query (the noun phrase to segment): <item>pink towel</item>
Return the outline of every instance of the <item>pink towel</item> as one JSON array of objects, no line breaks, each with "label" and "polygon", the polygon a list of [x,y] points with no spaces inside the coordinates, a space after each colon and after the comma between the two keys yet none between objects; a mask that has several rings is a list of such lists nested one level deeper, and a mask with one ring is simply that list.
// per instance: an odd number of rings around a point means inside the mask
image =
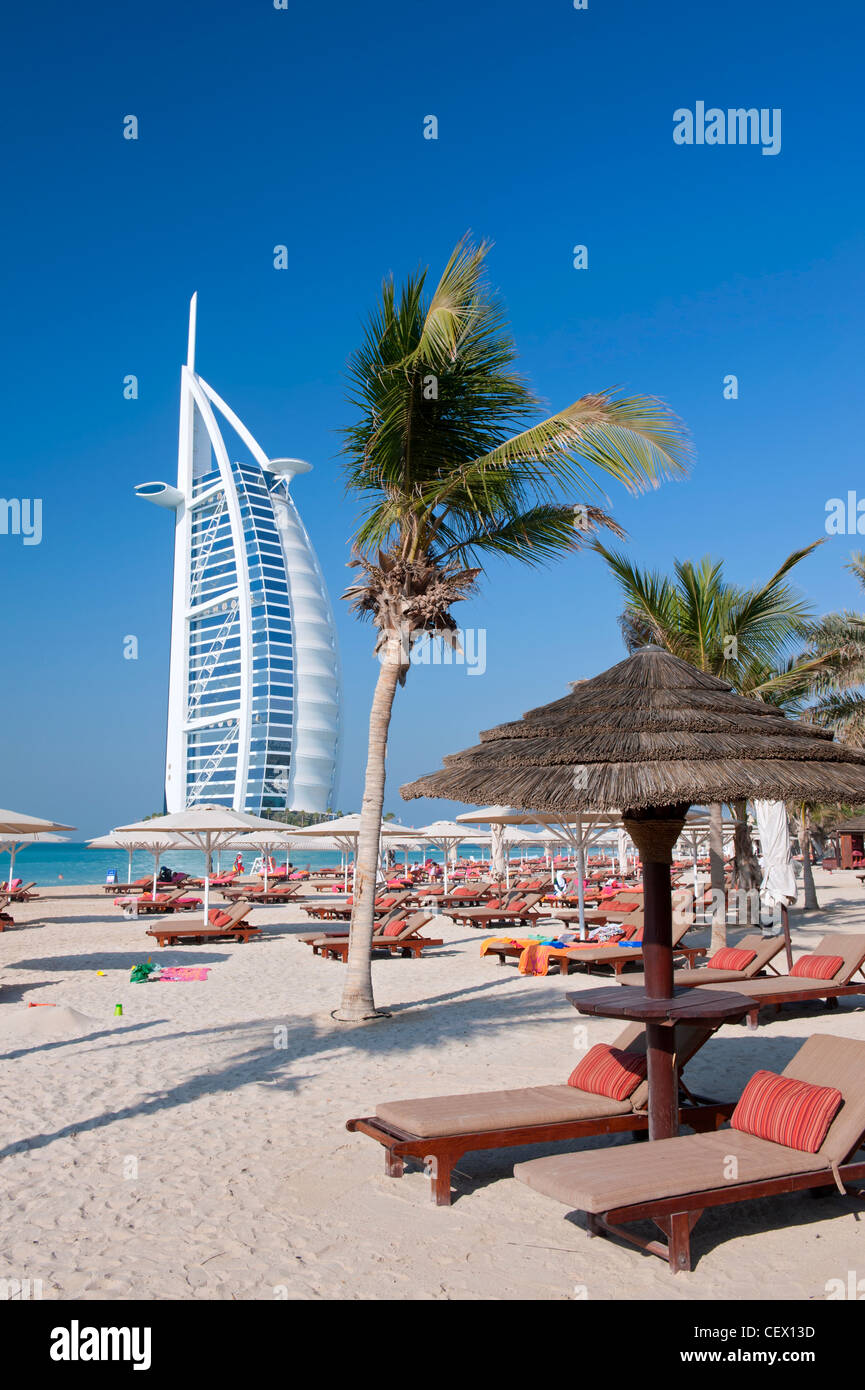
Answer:
[{"label": "pink towel", "polygon": [[160,980],[171,982],[201,980],[206,981],[210,967],[161,967]]}]

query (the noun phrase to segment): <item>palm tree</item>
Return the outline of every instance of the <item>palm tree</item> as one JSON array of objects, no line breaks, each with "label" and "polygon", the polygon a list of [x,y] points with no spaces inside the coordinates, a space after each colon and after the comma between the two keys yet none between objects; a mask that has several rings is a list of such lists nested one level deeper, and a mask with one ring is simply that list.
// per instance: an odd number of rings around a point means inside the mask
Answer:
[{"label": "palm tree", "polygon": [[453,252],[434,291],[427,292],[427,271],[410,275],[398,292],[388,278],[349,368],[356,422],[343,432],[347,487],[363,503],[352,562],[362,574],[346,594],[356,612],[374,622],[380,667],[372,705],[345,991],[335,1018],[349,1022],[375,1016],[370,964],[375,873],[385,781],[386,750],[393,700],[408,671],[412,644],[425,634],[457,643],[453,604],[473,595],[485,556],[504,556],[537,566],[575,548],[599,525],[623,534],[604,511],[592,504],[564,500],[564,489],[597,490],[599,476],[607,474],[635,493],[685,471],[689,450],[682,427],[662,402],[642,397],[620,398],[607,391],[584,396],[562,411],[538,421],[540,401],[515,369],[517,354],[500,306],[482,276],[489,247],[462,240]]},{"label": "palm tree", "polygon": [[[844,610],[824,616],[814,628],[813,649],[827,658],[827,673],[819,685],[820,697],[811,711],[811,717],[821,723],[832,727],[842,741],[862,746],[865,742],[865,614]],[[845,566],[865,590],[865,552],[854,552]]]},{"label": "palm tree", "polygon": [[[619,582],[626,602],[620,621],[628,651],[652,641],[708,673],[725,680],[739,693],[776,703],[799,696],[821,664],[819,657],[803,657],[800,648],[810,633],[811,611],[786,580],[791,570],[822,541],[792,552],[764,585],[742,588],[725,580],[722,563],[706,557],[699,563],[674,561],[674,577],[639,569],[622,554],[612,553],[596,541],[593,548],[602,555]],[[723,807],[718,803],[709,807],[710,873],[713,894],[712,949],[717,949],[726,943],[726,914],[719,909],[725,895],[723,856]],[[744,859],[749,855],[742,831],[737,846]],[[738,819],[744,823],[744,807],[737,807]]]}]

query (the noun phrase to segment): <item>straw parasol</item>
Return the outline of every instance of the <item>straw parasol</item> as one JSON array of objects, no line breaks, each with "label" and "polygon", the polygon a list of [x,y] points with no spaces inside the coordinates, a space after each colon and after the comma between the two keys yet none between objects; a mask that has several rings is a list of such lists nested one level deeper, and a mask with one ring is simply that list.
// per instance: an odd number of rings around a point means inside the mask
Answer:
[{"label": "straw parasol", "polygon": [[479,804],[508,798],[536,812],[570,821],[593,806],[621,811],[623,825],[641,853],[645,895],[644,958],[646,985],[627,1012],[612,1000],[617,991],[598,991],[576,1005],[582,1011],[613,1017],[642,1018],[646,1022],[650,1096],[650,1137],[661,1138],[678,1132],[673,1026],[677,1020],[726,1016],[747,1011],[747,999],[701,988],[674,993],[670,862],[690,805],[744,798],[803,799],[824,802],[861,802],[865,796],[865,752],[833,742],[831,731],[788,719],[774,707],[734,694],[729,685],[657,647],[648,645],[592,680],[581,681],[565,697],[482,734],[480,745],[446,758],[443,770],[423,777],[401,789],[406,800],[423,795]]}]

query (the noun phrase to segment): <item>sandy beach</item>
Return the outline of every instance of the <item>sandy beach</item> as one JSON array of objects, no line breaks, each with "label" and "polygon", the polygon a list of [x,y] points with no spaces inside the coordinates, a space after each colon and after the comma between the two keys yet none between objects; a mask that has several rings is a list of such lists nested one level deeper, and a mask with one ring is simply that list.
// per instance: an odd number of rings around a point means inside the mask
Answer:
[{"label": "sandy beach", "polygon": [[[556,1150],[549,1146],[466,1155],[459,1165],[452,1208],[435,1208],[422,1171],[390,1180],[378,1145],[345,1131],[346,1118],[370,1113],[381,1099],[566,1081],[575,1063],[575,1014],[564,993],[606,986],[601,977],[527,978],[478,955],[482,935],[439,917],[434,926],[446,944],[418,960],[382,958],[373,965],[377,1001],[393,1018],[357,1029],[335,1025],[328,1015],[339,999],[344,967],[316,957],[294,938],[310,926],[298,908],[260,907],[251,916],[266,935],[247,945],[218,944],[159,950],[144,934],[144,923],[124,920],[99,888],[46,888],[38,901],[13,907],[16,925],[0,934],[0,1080],[6,1124],[0,1147],[1,1278],[39,1280],[43,1299],[633,1299],[824,1299],[827,1283],[863,1266],[862,1200],[850,1195],[777,1197],[706,1214],[694,1234],[695,1272],[673,1277],[662,1262],[606,1240],[587,1241],[581,1218],[512,1179],[514,1162]],[[811,1005],[786,1009],[755,1031],[727,1025],[704,1047],[685,1075],[693,1090],[732,1099],[758,1066],[780,1070],[804,1038],[817,1031],[865,1039],[865,996],[846,999],[831,1013]],[[811,947],[826,930],[862,930],[865,892],[852,873],[816,873],[821,914],[792,913],[794,947]],[[150,957],[162,964],[210,966],[206,982],[130,984],[130,967]],[[610,1041],[620,1029],[614,1021],[589,1020],[589,1042]],[[30,1001],[65,1006],[74,1013],[26,1008]]]}]

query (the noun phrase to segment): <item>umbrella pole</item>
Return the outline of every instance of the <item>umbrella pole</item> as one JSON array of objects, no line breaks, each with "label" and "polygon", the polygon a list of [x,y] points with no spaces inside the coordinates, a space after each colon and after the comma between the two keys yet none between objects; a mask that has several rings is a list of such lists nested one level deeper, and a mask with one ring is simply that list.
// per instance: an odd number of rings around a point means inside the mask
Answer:
[{"label": "umbrella pole", "polygon": [[132,873],[132,867],[133,851],[131,848],[127,850],[128,860],[128,870],[126,883],[131,885],[132,881],[131,875]]},{"label": "umbrella pole", "polygon": [[785,904],[781,904],[782,929],[784,937],[788,972],[792,971],[793,965],[788,908]]},{"label": "umbrella pole", "polygon": [[578,898],[580,940],[586,940],[587,936],[585,913],[585,853],[582,838],[582,830],[580,825],[579,833],[581,837],[577,850]]},{"label": "umbrella pole", "polygon": [[[662,809],[659,817],[640,817],[638,813],[627,817],[626,827],[640,854],[643,868],[644,906],[643,952],[646,996],[650,999],[671,999],[674,993],[673,976],[671,863],[673,846],[681,833],[687,808],[671,807]],[[649,1093],[649,1140],[672,1137],[678,1133],[678,1083],[675,1049],[675,1027],[646,1021],[646,1044]]]}]

